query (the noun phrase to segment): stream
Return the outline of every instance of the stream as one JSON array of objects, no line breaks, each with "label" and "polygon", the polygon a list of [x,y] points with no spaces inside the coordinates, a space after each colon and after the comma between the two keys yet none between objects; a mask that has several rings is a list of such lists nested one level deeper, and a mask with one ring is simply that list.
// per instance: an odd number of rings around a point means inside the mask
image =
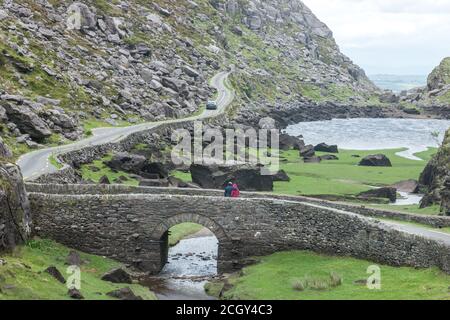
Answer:
[{"label": "stream", "polygon": [[213,300],[216,298],[206,295],[204,288],[205,283],[212,277],[217,275],[217,259],[218,241],[216,237],[208,232],[210,235],[205,235],[204,230],[198,235],[182,240],[176,245],[169,249],[169,255],[168,262],[160,274],[154,277],[147,277],[140,282],[151,289],[157,296],[159,300]]}]

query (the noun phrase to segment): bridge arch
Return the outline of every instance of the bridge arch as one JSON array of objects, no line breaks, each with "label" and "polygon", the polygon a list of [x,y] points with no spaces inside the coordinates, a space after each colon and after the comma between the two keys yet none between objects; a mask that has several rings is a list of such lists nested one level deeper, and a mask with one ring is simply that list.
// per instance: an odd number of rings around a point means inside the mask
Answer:
[{"label": "bridge arch", "polygon": [[182,214],[177,214],[172,216],[167,219],[161,220],[154,229],[151,234],[153,241],[159,242],[160,246],[159,252],[160,254],[160,261],[159,268],[160,272],[164,267],[168,260],[169,244],[169,229],[182,223],[195,223],[209,229],[214,234],[218,241],[218,248],[217,257],[218,269],[220,269],[224,248],[229,243],[229,239],[222,226],[212,219],[201,214],[190,214],[184,213]]}]

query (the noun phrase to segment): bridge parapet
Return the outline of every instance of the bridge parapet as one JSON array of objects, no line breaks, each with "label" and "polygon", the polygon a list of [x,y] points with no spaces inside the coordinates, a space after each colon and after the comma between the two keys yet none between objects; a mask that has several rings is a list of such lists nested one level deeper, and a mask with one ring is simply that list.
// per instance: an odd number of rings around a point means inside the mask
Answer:
[{"label": "bridge parapet", "polygon": [[[128,188],[112,186],[98,188],[94,193],[92,186],[75,187],[79,190],[85,190],[86,194],[68,194],[72,187],[67,186],[53,189],[66,190],[67,194],[29,192],[34,218],[35,232],[42,237],[48,237],[74,248],[95,254],[106,256],[130,264],[139,269],[157,273],[165,263],[167,244],[167,230],[175,224],[183,222],[197,222],[209,228],[216,234],[219,241],[218,265],[221,272],[236,270],[243,266],[250,257],[270,254],[282,250],[309,250],[330,254],[356,257],[397,266],[404,265],[419,267],[437,266],[450,274],[450,249],[445,244],[400,232],[374,220],[353,213],[305,202],[288,200],[251,197],[236,199],[224,198],[220,191],[201,191],[207,195],[164,194],[159,188],[130,188],[134,192],[126,195],[123,191]],[[29,190],[38,191],[39,187],[28,185]],[[178,189],[180,193],[193,191]],[[101,194],[108,189],[110,194]],[[118,194],[113,194],[110,190],[116,190]]]}]

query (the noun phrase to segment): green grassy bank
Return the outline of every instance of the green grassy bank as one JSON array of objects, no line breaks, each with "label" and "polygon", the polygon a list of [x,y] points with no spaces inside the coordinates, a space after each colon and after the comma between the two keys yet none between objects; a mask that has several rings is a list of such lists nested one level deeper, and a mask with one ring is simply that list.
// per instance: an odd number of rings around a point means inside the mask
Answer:
[{"label": "green grassy bank", "polygon": [[[1,263],[0,268],[0,300],[65,300],[70,299],[66,285],[59,282],[44,271],[50,266],[55,266],[67,280],[69,274],[66,273],[67,267],[65,261],[71,249],[49,240],[31,240],[25,245],[16,249],[15,253],[0,256]],[[155,300],[156,296],[147,288],[137,284],[115,284],[101,280],[102,275],[106,272],[122,265],[110,259],[79,252],[84,263],[81,268],[81,292],[85,299],[94,300],[114,300],[105,293],[129,286],[135,294],[147,300]]]},{"label": "green grassy bank", "polygon": [[368,267],[375,264],[368,261],[344,257],[332,257],[304,251],[293,251],[291,252],[282,252],[262,258],[261,263],[243,269],[240,275],[233,275],[228,281],[228,290],[223,290],[223,282],[206,284],[206,290],[211,294],[217,294],[223,291],[222,299],[239,299],[314,300],[353,299],[364,300],[417,299],[450,300],[450,276],[435,268],[421,270],[405,267],[400,268],[381,265],[381,290],[369,290],[366,285],[367,280],[370,275],[367,271]]}]

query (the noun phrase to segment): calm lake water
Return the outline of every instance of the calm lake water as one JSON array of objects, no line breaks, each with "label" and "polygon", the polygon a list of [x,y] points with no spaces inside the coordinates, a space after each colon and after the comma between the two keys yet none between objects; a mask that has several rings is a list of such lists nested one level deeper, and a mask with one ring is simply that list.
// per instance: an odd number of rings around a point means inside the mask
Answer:
[{"label": "calm lake water", "polygon": [[440,132],[439,141],[442,141],[446,130],[450,127],[450,120],[404,119],[337,119],[328,121],[304,122],[290,126],[286,129],[287,133],[294,136],[303,135],[306,143],[315,145],[324,142],[330,144],[337,144],[341,149],[360,150],[374,150],[387,149],[408,148],[408,150],[403,152],[398,153],[398,155],[415,160],[422,160],[414,156],[415,153],[427,150],[428,147],[437,147],[438,143],[431,135],[432,132]]}]

